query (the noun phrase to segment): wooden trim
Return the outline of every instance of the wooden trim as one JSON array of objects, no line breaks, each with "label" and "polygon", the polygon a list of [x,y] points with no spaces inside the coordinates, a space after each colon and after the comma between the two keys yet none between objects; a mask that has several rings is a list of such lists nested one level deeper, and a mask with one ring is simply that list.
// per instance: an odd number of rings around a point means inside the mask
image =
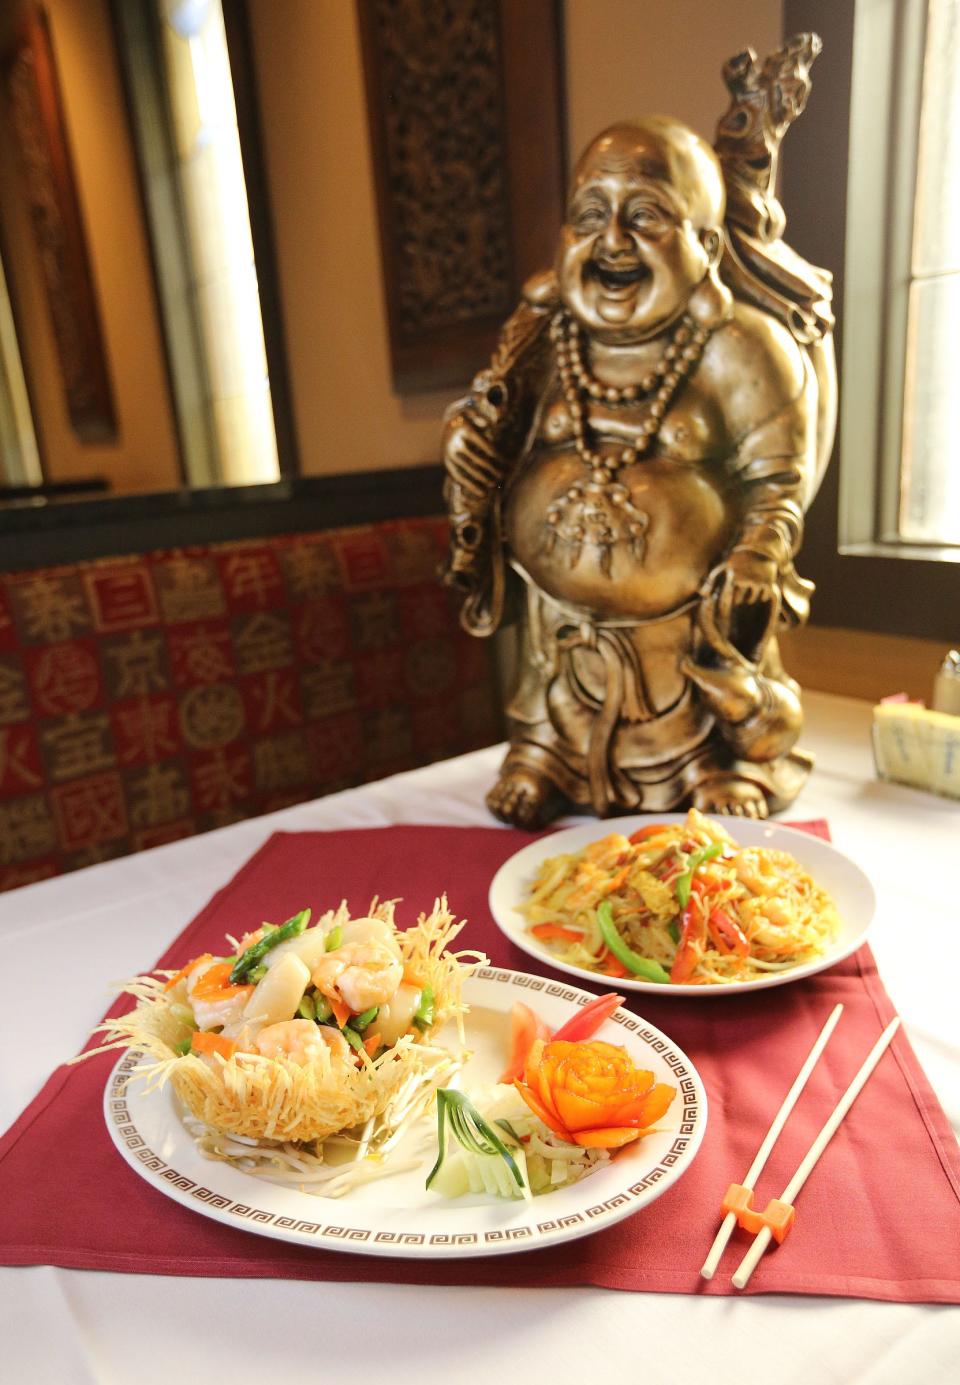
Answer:
[{"label": "wooden trim", "polygon": [[79,201],[55,58],[46,14],[40,7],[27,9],[13,40],[0,59],[7,114],[19,156],[23,178],[23,191],[33,228],[36,251],[46,292],[68,415],[73,432],[82,443],[113,442],[117,437],[117,423],[104,337],[85,228]]},{"label": "wooden trim", "polygon": [[0,505],[0,571],[12,571],[92,558],[323,529],[394,519],[445,515],[442,466],[431,465],[320,477],[290,478],[271,485],[208,488],[56,504]]},{"label": "wooden trim", "polygon": [[813,690],[860,698],[875,702],[886,696],[902,692],[930,704],[935,676],[944,658],[946,647],[939,641],[880,634],[858,630],[810,626],[781,636],[780,644],[786,668],[805,690]]},{"label": "wooden trim", "polygon": [[269,193],[263,145],[251,32],[247,0],[223,0],[223,13],[233,85],[253,244],[280,472],[283,477],[297,476],[300,471],[298,442],[290,386],[290,378]]}]

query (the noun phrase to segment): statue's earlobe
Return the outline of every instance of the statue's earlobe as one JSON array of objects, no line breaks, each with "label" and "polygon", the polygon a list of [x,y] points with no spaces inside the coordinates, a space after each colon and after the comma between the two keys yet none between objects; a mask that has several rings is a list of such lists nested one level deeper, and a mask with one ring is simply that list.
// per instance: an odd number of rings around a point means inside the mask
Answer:
[{"label": "statue's earlobe", "polygon": [[719,263],[722,253],[723,244],[721,231],[715,227],[701,231],[700,235],[701,243],[708,258],[709,265],[711,269],[715,268]]}]

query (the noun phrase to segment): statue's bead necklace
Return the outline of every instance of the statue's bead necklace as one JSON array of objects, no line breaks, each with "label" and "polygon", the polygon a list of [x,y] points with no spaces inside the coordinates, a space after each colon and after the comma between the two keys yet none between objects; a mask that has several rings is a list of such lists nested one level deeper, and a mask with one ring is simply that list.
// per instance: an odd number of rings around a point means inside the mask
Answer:
[{"label": "statue's bead necklace", "polygon": [[[599,484],[611,481],[616,470],[633,463],[649,449],[659,432],[663,418],[676,392],[698,363],[712,330],[698,325],[689,315],[684,315],[674,328],[661,358],[639,383],[621,387],[603,384],[591,374],[584,360],[580,327],[566,312],[560,312],[553,319],[550,330],[556,353],[562,390],[568,411],[576,450],[591,471],[593,480]],[[612,407],[641,404],[643,415],[637,425],[638,441],[617,453],[603,455],[587,441],[590,428],[589,409],[591,404],[605,404]]]}]

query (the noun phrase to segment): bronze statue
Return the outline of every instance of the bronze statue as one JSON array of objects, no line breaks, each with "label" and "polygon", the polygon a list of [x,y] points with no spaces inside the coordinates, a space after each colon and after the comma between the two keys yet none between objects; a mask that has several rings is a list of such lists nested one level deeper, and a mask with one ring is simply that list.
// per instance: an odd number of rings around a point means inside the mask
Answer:
[{"label": "bronze statue", "polygon": [[807,509],[830,453],[837,410],[829,274],[806,263],[783,243],[784,214],[774,195],[777,151],[789,123],[803,110],[819,39],[800,34],[761,66],[748,50],[723,70],[732,100],[713,149],[681,123],[661,116],[614,125],[592,142],[575,168],[555,268],[530,280],[488,367],[447,417],[444,446],[452,540],[446,579],[464,590],[463,624],[476,635],[490,635],[508,619],[520,622],[519,678],[509,709],[510,748],[487,803],[496,816],[519,826],[541,826],[570,803],[601,815],[696,806],[704,811],[762,817],[792,801],[810,770],[811,757],[794,748],[803,724],[798,687],[780,664],[776,631],[806,619],[812,586],[793,569]]}]

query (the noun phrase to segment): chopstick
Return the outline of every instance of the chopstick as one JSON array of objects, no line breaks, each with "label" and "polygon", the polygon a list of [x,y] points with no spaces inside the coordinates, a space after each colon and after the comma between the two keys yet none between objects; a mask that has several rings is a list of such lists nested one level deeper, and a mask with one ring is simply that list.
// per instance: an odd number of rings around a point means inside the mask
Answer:
[{"label": "chopstick", "polygon": [[[752,1189],[768,1158],[770,1153],[835,1027],[844,1008],[842,1003],[838,1003],[829,1016],[767,1132],[753,1161],[743,1181],[744,1188]],[[700,1271],[701,1276],[706,1280],[711,1279],[737,1222],[736,1213],[728,1212],[725,1216],[708,1255]]]},{"label": "chopstick", "polygon": [[[783,1192],[780,1201],[785,1204],[790,1204],[803,1185],[848,1111],[892,1040],[901,1022],[896,1016],[884,1030],[827,1120]],[[733,1285],[740,1290],[746,1286],[756,1266],[770,1242],[772,1232],[769,1226],[764,1226],[758,1233],[732,1278]]]}]

